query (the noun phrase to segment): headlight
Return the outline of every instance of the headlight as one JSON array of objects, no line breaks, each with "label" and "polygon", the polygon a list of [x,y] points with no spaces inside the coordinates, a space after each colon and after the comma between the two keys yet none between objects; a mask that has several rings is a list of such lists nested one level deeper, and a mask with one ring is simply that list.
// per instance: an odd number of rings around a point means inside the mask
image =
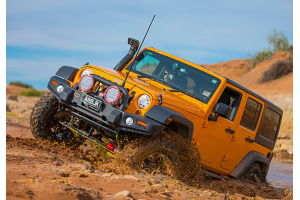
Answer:
[{"label": "headlight", "polygon": [[94,80],[92,76],[88,75],[83,75],[80,79],[78,83],[79,87],[82,91],[87,91],[91,90],[94,84]]},{"label": "headlight", "polygon": [[108,103],[114,103],[118,100],[120,96],[120,92],[118,88],[114,86],[111,86],[107,88],[104,95],[105,99]]},{"label": "headlight", "polygon": [[57,92],[60,93],[62,93],[64,89],[63,85],[59,85],[57,88]]},{"label": "headlight", "polygon": [[84,75],[88,75],[93,74],[91,70],[90,69],[86,69],[82,71],[81,76],[82,77]]},{"label": "headlight", "polygon": [[150,97],[148,95],[144,94],[140,96],[138,100],[138,106],[141,108],[146,108],[150,103]]}]

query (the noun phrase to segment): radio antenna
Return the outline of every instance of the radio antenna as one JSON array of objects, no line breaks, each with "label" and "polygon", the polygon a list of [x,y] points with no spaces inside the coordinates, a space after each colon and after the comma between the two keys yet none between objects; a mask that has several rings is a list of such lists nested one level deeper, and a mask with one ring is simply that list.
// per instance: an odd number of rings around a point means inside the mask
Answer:
[{"label": "radio antenna", "polygon": [[[126,76],[122,85],[123,88],[128,77],[130,72],[131,72],[133,63],[135,62],[137,56],[133,60],[132,62],[131,62],[129,71],[127,72]],[[150,24],[146,33],[140,46],[139,47],[138,51],[137,51],[136,55],[139,53],[141,46],[142,46],[145,39],[150,28],[155,17],[155,14]]]}]

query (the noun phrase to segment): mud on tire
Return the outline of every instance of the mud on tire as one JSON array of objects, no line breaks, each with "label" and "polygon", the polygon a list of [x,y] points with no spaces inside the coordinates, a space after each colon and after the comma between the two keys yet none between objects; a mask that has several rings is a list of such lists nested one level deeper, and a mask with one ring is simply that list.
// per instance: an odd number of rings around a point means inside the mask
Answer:
[{"label": "mud on tire", "polygon": [[[74,137],[73,133],[63,127],[59,124],[59,120],[69,121],[70,117],[69,118],[68,112],[64,111],[58,112],[59,104],[57,100],[52,93],[48,92],[39,99],[33,108],[30,118],[30,126],[33,136],[37,139],[42,139],[51,141],[64,142],[68,146],[75,146],[73,147],[79,146],[84,142],[79,138]],[[58,133],[62,135],[62,132],[64,137],[58,137]]]},{"label": "mud on tire", "polygon": [[136,139],[133,143],[126,146],[122,152],[123,156],[126,157],[126,164],[138,171],[145,171],[153,174],[153,173],[157,172],[158,173],[168,175],[177,178],[180,176],[180,159],[178,153],[173,145],[168,141],[157,138],[153,138],[149,140]]},{"label": "mud on tire", "polygon": [[266,182],[266,174],[265,169],[262,165],[257,162],[255,162],[247,169],[243,175],[243,176],[245,179],[250,181],[254,183],[259,183],[259,182],[263,183]]}]

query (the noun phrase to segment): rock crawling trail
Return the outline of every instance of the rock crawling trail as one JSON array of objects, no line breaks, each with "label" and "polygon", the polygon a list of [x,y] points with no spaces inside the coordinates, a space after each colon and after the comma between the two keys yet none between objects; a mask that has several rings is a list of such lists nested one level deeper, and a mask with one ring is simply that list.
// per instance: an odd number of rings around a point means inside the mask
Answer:
[{"label": "rock crawling trail", "polygon": [[249,183],[234,179],[224,180],[211,180],[203,177],[203,180],[198,187],[192,187],[188,182],[184,183],[178,180],[163,175],[157,174],[152,175],[143,173],[139,173],[128,170],[121,166],[109,164],[104,164],[87,143],[78,149],[71,149],[61,145],[33,139],[29,125],[29,119],[19,118],[7,115],[6,120],[6,199],[70,199],[90,200],[91,199],[176,199],[180,200],[187,199],[293,199],[292,190],[275,188],[266,184],[260,185],[253,185]]}]

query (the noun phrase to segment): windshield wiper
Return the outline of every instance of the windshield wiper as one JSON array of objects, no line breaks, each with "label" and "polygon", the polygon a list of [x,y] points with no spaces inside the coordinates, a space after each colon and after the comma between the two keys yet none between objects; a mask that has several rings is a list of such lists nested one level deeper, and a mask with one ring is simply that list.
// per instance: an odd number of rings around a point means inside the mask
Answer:
[{"label": "windshield wiper", "polygon": [[182,90],[167,90],[170,92],[180,92],[192,97],[196,99],[202,101],[200,102],[204,102],[205,101],[195,95],[189,92]]},{"label": "windshield wiper", "polygon": [[139,76],[136,78],[147,78],[160,83],[164,85],[168,85],[166,86],[170,87],[172,86],[163,81],[157,78],[150,76]]}]

